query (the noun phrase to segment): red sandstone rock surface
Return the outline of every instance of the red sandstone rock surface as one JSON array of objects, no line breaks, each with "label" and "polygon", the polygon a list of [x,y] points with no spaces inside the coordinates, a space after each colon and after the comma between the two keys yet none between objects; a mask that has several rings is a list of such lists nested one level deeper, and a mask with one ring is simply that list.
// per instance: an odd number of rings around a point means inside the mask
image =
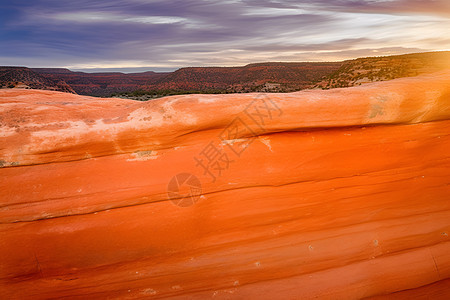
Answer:
[{"label": "red sandstone rock surface", "polygon": [[289,94],[194,95],[169,97],[143,103],[119,99],[101,99],[48,91],[26,90],[0,90],[0,293],[4,299],[92,298],[257,299],[291,299],[310,298],[333,299],[382,298],[386,297],[448,299],[450,294],[450,71],[430,75],[370,84],[360,87],[322,91],[306,91]]}]

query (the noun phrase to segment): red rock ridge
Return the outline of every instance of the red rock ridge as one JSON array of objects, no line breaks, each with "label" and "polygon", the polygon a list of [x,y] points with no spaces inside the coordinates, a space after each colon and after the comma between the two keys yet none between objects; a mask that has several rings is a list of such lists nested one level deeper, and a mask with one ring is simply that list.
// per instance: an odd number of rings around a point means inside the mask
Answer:
[{"label": "red rock ridge", "polygon": [[[101,99],[48,91],[22,90],[0,90],[1,125],[0,130],[0,292],[6,299],[91,298],[269,299],[284,298],[357,299],[367,297],[416,297],[449,298],[450,272],[450,137],[450,70],[430,75],[370,84],[360,87],[322,91],[306,91],[288,94],[193,95],[169,97],[143,103],[119,99]],[[190,195],[176,198],[173,183],[187,173],[198,179],[200,185],[192,181]]]}]

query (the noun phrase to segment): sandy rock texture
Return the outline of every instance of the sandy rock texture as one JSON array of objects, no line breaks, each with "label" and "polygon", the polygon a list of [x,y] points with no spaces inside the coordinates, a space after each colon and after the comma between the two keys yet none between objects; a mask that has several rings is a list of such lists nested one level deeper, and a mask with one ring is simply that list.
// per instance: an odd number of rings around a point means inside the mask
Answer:
[{"label": "sandy rock texture", "polygon": [[47,299],[51,298],[110,299],[166,298],[181,299],[357,299],[362,298],[449,299],[450,292],[450,71],[371,84],[352,88],[279,94],[192,95],[168,97],[146,102],[117,99],[104,99],[40,90],[0,90],[0,293],[4,299]]}]

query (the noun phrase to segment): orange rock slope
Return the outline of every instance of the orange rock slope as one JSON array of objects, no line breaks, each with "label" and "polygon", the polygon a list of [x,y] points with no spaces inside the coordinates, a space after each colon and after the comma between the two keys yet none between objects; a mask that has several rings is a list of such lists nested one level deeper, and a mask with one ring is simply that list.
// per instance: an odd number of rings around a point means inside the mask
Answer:
[{"label": "orange rock slope", "polygon": [[4,299],[94,298],[255,299],[289,299],[312,298],[334,299],[381,298],[416,298],[449,299],[450,289],[450,71],[430,75],[371,84],[360,87],[325,91],[306,91],[289,94],[192,95],[171,97],[145,102],[117,99],[100,99],[48,91],[26,90],[0,90],[0,293]]}]

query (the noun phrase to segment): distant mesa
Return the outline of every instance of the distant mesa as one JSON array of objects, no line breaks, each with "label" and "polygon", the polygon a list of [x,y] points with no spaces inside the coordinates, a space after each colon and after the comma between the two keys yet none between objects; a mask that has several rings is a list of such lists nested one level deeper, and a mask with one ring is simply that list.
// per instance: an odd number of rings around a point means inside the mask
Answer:
[{"label": "distant mesa", "polygon": [[258,63],[237,67],[189,67],[179,69],[173,72],[159,73],[150,71],[139,73],[122,73],[118,72],[102,73],[94,73],[76,72],[63,68],[0,67],[0,87],[5,88],[9,87],[54,90],[85,95],[105,97],[117,96],[139,100],[145,100],[168,95],[201,93],[214,94],[260,92],[290,92],[308,89],[326,89],[355,86],[376,81],[383,81],[435,72],[450,68],[450,51],[442,51],[390,56],[361,58],[339,62],[298,62],[292,63],[276,62]]},{"label": "distant mesa", "polygon": [[322,79],[315,87],[325,89],[355,86],[376,81],[385,81],[397,78],[407,77],[411,77],[423,74],[437,72],[450,68],[450,51],[444,51],[440,52],[432,52],[380,57],[359,58],[354,60],[345,61],[340,68]]},{"label": "distant mesa", "polygon": [[42,75],[36,72],[31,69],[24,67],[10,67],[2,66],[0,69],[0,88],[21,88],[38,89],[58,91],[70,93],[75,93],[72,87],[67,84],[63,79],[57,78],[52,79]]}]

